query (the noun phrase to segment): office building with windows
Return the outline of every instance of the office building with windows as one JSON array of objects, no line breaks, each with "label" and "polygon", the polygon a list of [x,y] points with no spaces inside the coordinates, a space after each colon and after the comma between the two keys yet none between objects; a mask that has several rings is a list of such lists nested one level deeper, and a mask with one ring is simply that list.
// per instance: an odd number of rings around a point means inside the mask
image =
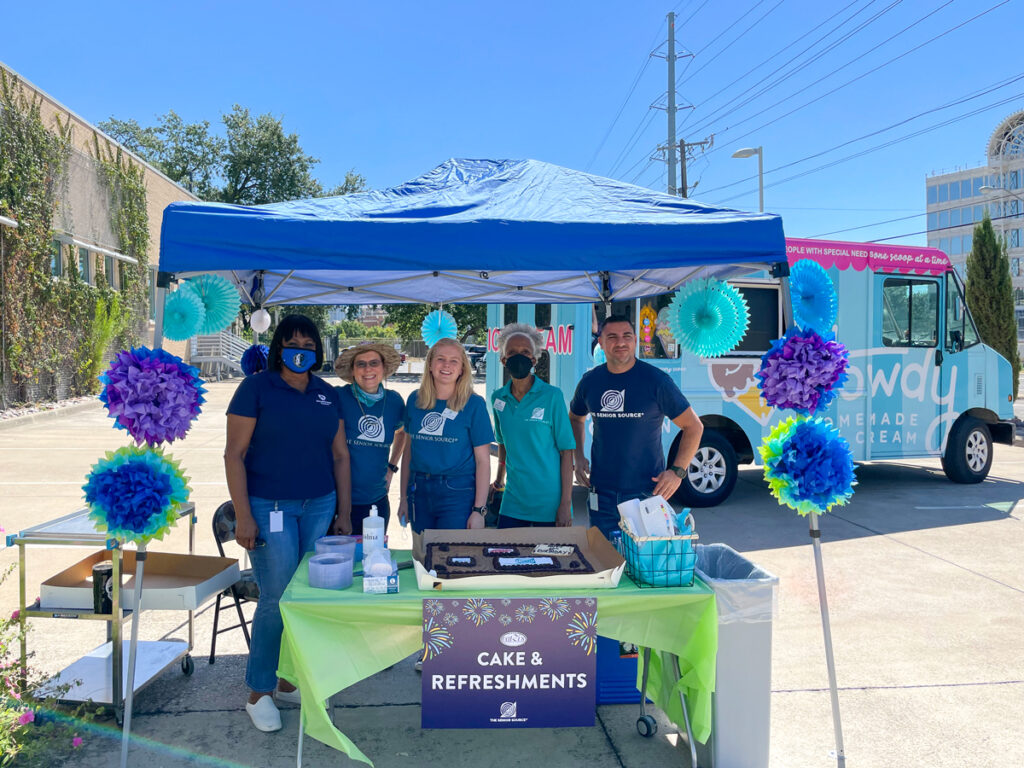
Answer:
[{"label": "office building with windows", "polygon": [[991,135],[987,145],[987,165],[929,177],[926,182],[927,222],[928,245],[942,250],[948,255],[961,277],[965,276],[965,262],[971,251],[973,231],[987,209],[996,232],[1006,239],[1015,300],[1019,347],[1024,345],[1024,229],[1024,110],[1020,110],[1003,120]]}]

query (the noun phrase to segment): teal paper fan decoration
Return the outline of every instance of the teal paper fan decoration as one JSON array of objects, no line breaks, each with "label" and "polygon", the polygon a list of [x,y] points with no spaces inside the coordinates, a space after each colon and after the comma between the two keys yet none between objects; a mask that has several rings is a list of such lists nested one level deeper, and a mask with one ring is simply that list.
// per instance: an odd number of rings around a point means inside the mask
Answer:
[{"label": "teal paper fan decoration", "polygon": [[594,366],[605,364],[607,361],[605,353],[602,347],[599,345],[594,348],[593,352],[593,356]]},{"label": "teal paper fan decoration", "polygon": [[202,300],[191,290],[186,287],[182,287],[165,295],[163,335],[168,339],[176,341],[186,340],[199,333],[205,319],[205,310]]},{"label": "teal paper fan decoration", "polygon": [[680,344],[694,354],[706,358],[719,357],[734,349],[746,334],[749,318],[747,303],[736,288],[715,278],[702,278],[689,281],[681,287],[669,306],[668,321],[673,335]]},{"label": "teal paper fan decoration", "polygon": [[188,280],[183,287],[192,290],[200,299],[205,311],[205,316],[198,333],[203,335],[217,333],[226,328],[237,316],[240,306],[238,292],[231,282],[219,275],[205,274]]},{"label": "teal paper fan decoration", "polygon": [[813,329],[822,335],[830,334],[837,318],[838,304],[837,294],[831,279],[823,267],[810,259],[801,259],[792,266],[789,279],[790,291],[795,323],[803,330]]},{"label": "teal paper fan decoration", "polygon": [[440,340],[446,338],[457,339],[457,323],[451,314],[443,310],[433,310],[426,316],[421,326],[421,336],[427,346],[431,347]]}]

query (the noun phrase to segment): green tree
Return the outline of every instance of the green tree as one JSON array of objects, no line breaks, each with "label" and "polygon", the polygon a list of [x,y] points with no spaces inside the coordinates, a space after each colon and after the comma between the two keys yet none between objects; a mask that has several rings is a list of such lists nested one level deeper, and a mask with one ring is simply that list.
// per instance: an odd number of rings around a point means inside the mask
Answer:
[{"label": "green tree", "polygon": [[[391,304],[386,306],[387,323],[395,327],[400,338],[408,340],[421,338],[421,328],[424,318],[434,307],[427,304]],[[450,312],[456,321],[460,341],[464,343],[469,336],[479,339],[486,330],[486,305],[478,304],[451,304],[443,306],[445,310]]]},{"label": "green tree", "polygon": [[1005,239],[997,237],[987,211],[984,220],[974,228],[972,250],[967,259],[966,300],[983,341],[1002,355],[1011,363],[1013,378],[1013,397],[1017,397],[1020,366],[1017,344],[1012,284]]},{"label": "green tree", "polygon": [[248,109],[236,104],[227,114],[222,115],[223,136],[217,134],[208,121],[187,123],[173,110],[157,118],[156,126],[143,126],[134,120],[120,120],[113,117],[99,124],[101,129],[201,199],[251,205],[314,197],[346,195],[366,189],[365,177],[350,169],[340,184],[326,189],[313,175],[314,166],[320,161],[302,151],[297,134],[286,132],[281,120],[269,113],[253,117]]}]

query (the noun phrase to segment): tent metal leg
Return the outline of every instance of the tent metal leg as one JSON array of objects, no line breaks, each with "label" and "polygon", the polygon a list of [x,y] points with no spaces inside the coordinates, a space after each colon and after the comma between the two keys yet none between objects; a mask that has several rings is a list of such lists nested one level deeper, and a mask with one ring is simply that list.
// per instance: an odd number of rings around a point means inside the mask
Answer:
[{"label": "tent metal leg", "polygon": [[[691,768],[698,768],[698,765],[695,742],[693,737],[689,713],[684,692],[680,690],[679,694],[683,715],[687,738],[691,759]],[[674,674],[677,680],[681,678],[681,673],[678,658],[675,654],[669,654],[673,667]]]},{"label": "tent metal leg", "polygon": [[305,704],[300,704],[298,723],[298,731],[296,764],[297,768],[301,768],[302,766],[303,743],[304,739],[304,727],[302,715],[302,707]]},{"label": "tent metal leg", "polygon": [[839,768],[845,768],[845,759],[835,666],[825,583],[817,512],[810,513],[810,532],[814,555],[825,648],[836,749],[835,756]]},{"label": "tent metal leg", "polygon": [[643,649],[643,664],[642,683],[640,703],[640,713],[642,718],[646,715],[645,706],[647,697],[646,694],[649,676],[651,650],[648,646]]}]

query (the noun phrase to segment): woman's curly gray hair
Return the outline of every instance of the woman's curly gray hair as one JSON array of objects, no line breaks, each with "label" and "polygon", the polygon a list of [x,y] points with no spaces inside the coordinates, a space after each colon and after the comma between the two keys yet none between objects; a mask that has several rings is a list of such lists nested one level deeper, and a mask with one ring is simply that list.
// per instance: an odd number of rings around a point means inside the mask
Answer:
[{"label": "woman's curly gray hair", "polygon": [[517,336],[521,336],[527,339],[530,343],[533,351],[532,355],[535,359],[539,358],[544,348],[544,335],[534,327],[528,324],[515,322],[507,324],[499,333],[497,340],[499,358],[504,358],[508,341]]}]

